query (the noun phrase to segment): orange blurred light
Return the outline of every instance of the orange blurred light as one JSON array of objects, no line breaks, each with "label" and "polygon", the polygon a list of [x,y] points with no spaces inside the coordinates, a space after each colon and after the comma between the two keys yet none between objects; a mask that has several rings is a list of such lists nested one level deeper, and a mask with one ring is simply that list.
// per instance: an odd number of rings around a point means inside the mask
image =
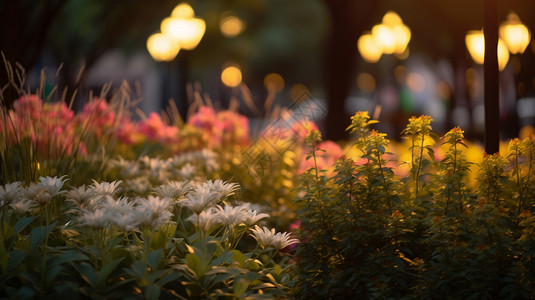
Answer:
[{"label": "orange blurred light", "polygon": [[173,10],[171,14],[172,18],[193,18],[194,16],[194,11],[193,9],[189,4],[185,3],[179,3]]},{"label": "orange blurred light", "polygon": [[[484,35],[482,30],[478,31],[474,29],[473,31],[469,31],[465,37],[465,42],[471,56],[474,61],[478,64],[484,64],[485,46]],[[499,69],[500,71],[504,69],[507,64],[509,60],[509,52],[504,42],[499,38],[497,52]]]},{"label": "orange blurred light", "polygon": [[284,80],[282,76],[276,73],[270,73],[265,77],[263,82],[265,87],[269,90],[269,89],[273,89],[277,92],[283,91],[285,84]]},{"label": "orange blurred light", "polygon": [[500,37],[504,42],[507,47],[512,54],[519,54],[523,53],[528,46],[531,38],[531,34],[529,30],[520,20],[518,16],[515,13],[511,12],[508,15],[507,20],[503,22],[500,26],[499,31]]},{"label": "orange blurred light", "polygon": [[182,49],[191,50],[195,48],[203,37],[206,27],[204,20],[197,18],[190,18],[186,19],[170,17],[164,19],[161,24],[161,32],[167,35],[173,39],[179,44]]},{"label": "orange blurred light", "polygon": [[236,87],[240,85],[242,81],[242,74],[240,68],[236,66],[229,66],[225,68],[224,68],[221,74],[221,80],[226,86],[231,87]]},{"label": "orange blurred light", "polygon": [[230,15],[222,18],[219,25],[220,26],[220,30],[223,35],[227,37],[234,37],[240,34],[245,29],[245,25],[243,21],[239,18],[235,16],[230,16]]},{"label": "orange blurred light", "polygon": [[363,58],[366,62],[374,63],[378,61],[382,55],[382,51],[379,45],[378,46],[371,34],[363,34],[358,40],[358,44],[357,44],[359,52]]},{"label": "orange blurred light", "polygon": [[147,48],[150,54],[154,60],[159,61],[170,61],[174,59],[178,53],[180,49],[177,43],[167,36],[161,33],[155,33],[148,38],[147,43]]}]

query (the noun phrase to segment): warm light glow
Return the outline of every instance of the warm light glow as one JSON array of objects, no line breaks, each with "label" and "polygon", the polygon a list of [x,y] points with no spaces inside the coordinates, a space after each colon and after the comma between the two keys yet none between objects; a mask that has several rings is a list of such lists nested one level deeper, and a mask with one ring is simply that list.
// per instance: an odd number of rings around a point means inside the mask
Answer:
[{"label": "warm light glow", "polygon": [[412,91],[417,92],[423,92],[425,89],[426,85],[425,80],[421,74],[417,73],[409,73],[406,78],[406,83],[407,85]]},{"label": "warm light glow", "polygon": [[303,97],[303,95],[305,95],[309,93],[309,92],[308,88],[304,85],[299,83],[292,85],[289,92],[290,96],[290,97],[293,101],[297,101]]},{"label": "warm light glow", "polygon": [[241,84],[242,80],[242,75],[241,71],[238,67],[234,66],[228,66],[222,71],[221,76],[221,80],[226,86],[231,87],[236,87]]},{"label": "warm light glow", "polygon": [[223,35],[227,37],[234,37],[240,34],[244,30],[245,26],[244,22],[242,20],[235,16],[226,16],[221,19],[219,26],[220,24],[220,30]]},{"label": "warm light glow", "polygon": [[381,49],[376,43],[374,39],[371,34],[363,34],[358,40],[358,48],[359,52],[363,58],[366,62],[374,63],[378,61],[382,55]]},{"label": "warm light glow", "polygon": [[[465,38],[466,45],[473,60],[478,64],[484,64],[485,47],[484,36],[482,29],[481,31],[469,31]],[[498,57],[498,63],[500,71],[504,69],[509,59],[509,52],[503,41],[499,38],[497,51]]]},{"label": "warm light glow", "polygon": [[401,18],[396,12],[392,11],[388,11],[383,17],[382,19],[382,23],[388,26],[394,27],[395,26],[401,24],[403,24],[403,22]]},{"label": "warm light glow", "polygon": [[395,34],[392,28],[383,24],[379,24],[372,27],[372,35],[375,42],[380,48],[384,54],[393,54],[396,50],[396,39]]},{"label": "warm light glow", "polygon": [[276,73],[270,73],[265,77],[263,82],[265,87],[269,90],[272,89],[278,92],[282,91],[284,88],[285,84],[284,80],[282,76]]},{"label": "warm light glow", "polygon": [[475,30],[476,31],[469,31],[465,38],[465,42],[471,56],[474,61],[478,64],[484,64],[484,51],[485,49],[483,32]]},{"label": "warm light glow", "polygon": [[[400,57],[405,57],[408,53],[407,48],[411,38],[411,32],[408,26],[405,25],[399,15],[392,11],[388,11],[384,16],[381,24],[378,24],[372,27],[371,34],[375,46],[381,54],[396,54]],[[375,55],[371,56],[377,60],[381,57],[374,51]],[[366,37],[362,42],[370,43]],[[365,47],[369,49],[369,46]]]},{"label": "warm light glow", "polygon": [[204,20],[197,18],[192,18],[186,19],[176,18],[170,17],[163,20],[161,24],[161,32],[169,36],[177,42],[180,46],[182,48],[186,50],[191,50],[195,48],[203,37],[206,27]]},{"label": "warm light glow", "polygon": [[508,16],[506,21],[501,24],[499,30],[500,37],[504,42],[507,47],[512,54],[519,54],[523,53],[529,44],[531,38],[531,34],[528,28],[520,21],[519,17],[515,13],[511,12]]},{"label": "warm light glow", "polygon": [[147,41],[147,48],[150,54],[154,60],[159,61],[170,61],[174,59],[178,53],[180,49],[177,43],[172,40],[167,36],[161,33],[157,33],[150,36]]},{"label": "warm light glow", "polygon": [[185,3],[179,3],[173,10],[171,14],[172,18],[182,18],[184,19],[189,18],[193,18],[194,16],[194,11],[192,7],[189,4]]},{"label": "warm light glow", "polygon": [[375,79],[371,74],[367,73],[362,73],[357,76],[357,86],[364,92],[368,93],[372,93],[376,88],[376,83]]}]

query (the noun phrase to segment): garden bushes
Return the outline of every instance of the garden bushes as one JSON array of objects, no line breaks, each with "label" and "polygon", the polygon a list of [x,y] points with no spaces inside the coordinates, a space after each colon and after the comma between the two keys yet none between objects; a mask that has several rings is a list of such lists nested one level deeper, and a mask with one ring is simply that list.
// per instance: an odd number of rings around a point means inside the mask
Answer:
[{"label": "garden bushes", "polygon": [[[464,155],[466,146],[461,128],[454,128],[439,139],[433,134],[431,126],[432,119],[426,116],[412,117],[403,133],[409,147],[410,161],[401,162],[389,151],[390,147],[385,135],[370,128],[375,122],[364,111],[354,115],[348,130],[356,136],[352,147],[358,148],[359,157],[343,157],[329,170],[309,169],[303,179],[302,198],[298,199],[301,221],[299,232],[301,243],[297,248],[294,297],[303,299],[318,298],[333,299],[350,297],[355,299],[525,299],[535,295],[533,241],[535,192],[534,163],[535,138],[515,139],[509,143],[509,156],[486,155],[479,164],[470,163]],[[308,159],[315,160],[320,149],[316,149],[321,138],[317,132],[312,132],[306,139],[312,148]],[[436,154],[437,147],[443,150],[442,158]],[[410,171],[399,176],[401,167]]]}]

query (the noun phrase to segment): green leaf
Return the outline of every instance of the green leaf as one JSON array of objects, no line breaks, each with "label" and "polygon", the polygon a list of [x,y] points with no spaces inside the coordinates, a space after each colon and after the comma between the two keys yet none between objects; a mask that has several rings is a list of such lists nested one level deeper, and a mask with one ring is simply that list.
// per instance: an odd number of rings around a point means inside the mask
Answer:
[{"label": "green leaf", "polygon": [[246,261],[246,258],[244,254],[238,250],[233,250],[232,258],[234,261],[239,263],[240,267],[244,265]]},{"label": "green leaf", "polygon": [[154,284],[153,284],[146,286],[144,290],[144,294],[148,300],[154,300],[159,299],[161,291],[159,286]]},{"label": "green leaf", "polygon": [[26,250],[17,249],[12,251],[11,251],[8,256],[9,257],[7,263],[5,271],[8,272],[12,270],[14,268],[20,265],[20,264],[28,254]]},{"label": "green leaf", "polygon": [[160,249],[158,250],[157,250],[150,252],[147,258],[149,266],[150,266],[152,270],[157,270],[159,266],[163,256],[162,250]]},{"label": "green leaf", "polygon": [[224,253],[215,259],[213,260],[211,264],[215,266],[218,266],[224,263],[231,263],[234,261],[233,258],[234,253],[233,251],[229,251]]},{"label": "green leaf", "polygon": [[181,275],[179,272],[176,272],[172,270],[171,269],[172,273],[166,275],[158,280],[157,283],[158,284],[161,286],[162,286],[170,282],[177,280]]},{"label": "green leaf", "polygon": [[15,236],[17,235],[25,229],[29,224],[35,220],[38,216],[35,216],[31,217],[26,217],[20,218],[14,226],[13,228],[14,230]]},{"label": "green leaf", "polygon": [[234,280],[233,287],[233,293],[238,297],[239,297],[244,293],[246,292],[248,288],[251,281],[245,278],[240,276]]},{"label": "green leaf", "polygon": [[48,226],[42,226],[35,228],[31,231],[30,242],[30,250],[34,250],[45,242],[46,238],[55,227],[57,225],[57,221],[56,221]]},{"label": "green leaf", "polygon": [[74,268],[79,272],[82,277],[91,287],[96,288],[97,284],[97,274],[94,269],[90,264],[83,262],[79,263],[73,264]]},{"label": "green leaf", "polygon": [[186,263],[189,268],[196,274],[197,279],[200,279],[204,274],[204,272],[201,260],[196,254],[191,254],[191,253],[186,255]]},{"label": "green leaf", "polygon": [[108,277],[111,273],[119,264],[124,258],[124,257],[117,259],[106,265],[98,272],[97,277],[97,284],[102,285],[100,284],[104,284]]}]

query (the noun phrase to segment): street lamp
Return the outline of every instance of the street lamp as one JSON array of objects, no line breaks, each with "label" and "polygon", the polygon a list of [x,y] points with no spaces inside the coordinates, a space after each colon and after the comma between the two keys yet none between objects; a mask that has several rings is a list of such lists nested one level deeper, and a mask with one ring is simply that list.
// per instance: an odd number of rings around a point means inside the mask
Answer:
[{"label": "street lamp", "polygon": [[[170,17],[164,19],[160,25],[161,32],[150,36],[147,42],[147,49],[155,61],[172,61],[177,55],[180,49],[187,50],[193,50],[200,42],[206,30],[206,25],[204,20],[195,17],[194,11],[190,5],[185,3],[180,3],[173,10]],[[186,88],[188,73],[188,54],[187,51],[180,55],[178,63],[180,84],[179,85],[179,96],[182,100],[182,117],[186,116],[188,108],[188,104]]]},{"label": "street lamp", "polygon": [[395,54],[399,56],[403,54],[406,50],[411,38],[411,32],[408,26],[405,25],[399,15],[393,11],[389,11],[382,17],[382,23],[373,26],[370,33],[362,34],[358,41],[358,49],[362,57],[367,61],[373,63],[378,61],[382,54]]},{"label": "street lamp", "polygon": [[[465,40],[466,46],[473,60],[478,64],[484,64],[485,48],[485,42],[483,30],[473,30],[466,33]],[[504,42],[499,38],[497,48],[498,62],[499,70],[502,71],[506,66],[509,59],[509,52]]]},{"label": "street lamp", "polygon": [[529,30],[520,20],[518,16],[514,13],[510,12],[507,17],[507,20],[502,23],[499,28],[499,34],[500,38],[504,41],[511,54],[522,54],[530,43],[531,35]]},{"label": "street lamp", "polygon": [[157,61],[170,61],[174,59],[178,53],[180,49],[179,45],[167,36],[161,33],[155,33],[150,36],[147,40],[147,48],[152,58]]}]

